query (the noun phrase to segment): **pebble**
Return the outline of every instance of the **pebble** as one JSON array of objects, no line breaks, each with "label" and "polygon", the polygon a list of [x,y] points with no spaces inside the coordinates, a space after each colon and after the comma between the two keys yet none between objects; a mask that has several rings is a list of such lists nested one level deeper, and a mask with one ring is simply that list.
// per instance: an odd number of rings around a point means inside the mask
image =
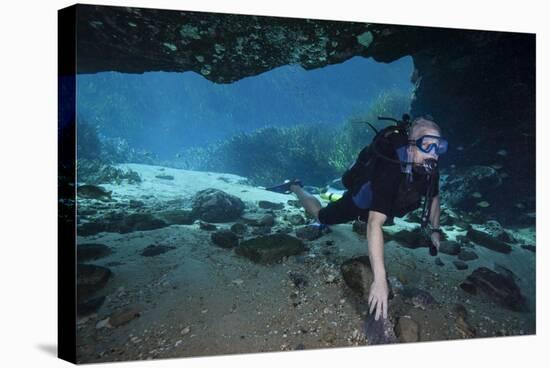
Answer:
[{"label": "pebble", "polygon": [[185,335],[189,333],[190,331],[190,327],[188,326],[189,327],[185,327],[181,332],[182,335]]},{"label": "pebble", "polygon": [[112,327],[109,322],[110,322],[110,318],[109,317],[105,319],[100,321],[96,324],[96,329],[107,328],[112,328]]},{"label": "pebble", "polygon": [[178,347],[182,342],[182,340],[178,340],[175,344],[174,347]]}]

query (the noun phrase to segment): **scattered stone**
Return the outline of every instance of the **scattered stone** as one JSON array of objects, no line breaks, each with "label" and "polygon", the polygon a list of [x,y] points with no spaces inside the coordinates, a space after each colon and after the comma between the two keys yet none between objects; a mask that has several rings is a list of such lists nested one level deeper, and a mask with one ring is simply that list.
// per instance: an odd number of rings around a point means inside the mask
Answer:
[{"label": "scattered stone", "polygon": [[271,227],[263,226],[261,227],[256,227],[252,230],[251,234],[255,236],[262,236],[267,235],[271,233]]},{"label": "scattered stone", "polygon": [[441,241],[440,243],[439,252],[446,254],[455,256],[459,254],[461,249],[461,245],[458,242],[454,241]]},{"label": "scattered stone", "polygon": [[144,231],[157,229],[167,227],[168,224],[149,213],[135,213],[129,215],[125,217],[123,222],[120,227],[119,232],[122,233],[127,233],[135,231]]},{"label": "scattered stone", "polygon": [[265,214],[260,218],[259,223],[260,226],[271,227],[275,224],[275,220],[273,215],[269,214]]},{"label": "scattered stone", "polygon": [[396,326],[396,334],[400,342],[415,342],[419,341],[419,327],[417,323],[411,318],[407,316],[402,316],[404,317],[399,318],[398,322]]},{"label": "scattered stone", "polygon": [[402,246],[407,248],[414,249],[428,246],[427,240],[421,231],[420,226],[411,231],[406,230],[402,230],[393,234],[387,234],[388,240],[392,240],[398,242]]},{"label": "scattered stone", "polygon": [[200,229],[208,231],[213,231],[217,230],[217,226],[213,224],[208,223],[201,221],[199,221],[199,225]]},{"label": "scattered stone", "polygon": [[369,258],[368,256],[361,256],[344,261],[340,268],[343,278],[347,286],[361,297],[367,297],[371,284],[374,279]]},{"label": "scattered stone", "polygon": [[415,307],[425,310],[430,308],[437,303],[435,299],[428,291],[423,290],[419,288],[408,286],[404,286],[401,291],[401,294],[405,301],[411,303]]},{"label": "scattered stone", "polygon": [[171,250],[175,249],[177,248],[172,246],[158,245],[150,245],[143,249],[141,255],[145,257],[150,257],[157,256],[161,254],[165,253]]},{"label": "scattered stone", "polygon": [[445,265],[440,258],[441,257],[437,257],[435,260],[435,264],[438,266],[443,266]]},{"label": "scattered stone", "polygon": [[307,225],[299,228],[295,231],[298,238],[309,240],[315,240],[330,232],[329,227],[320,226],[316,224],[312,225]]},{"label": "scattered stone", "polygon": [[391,317],[388,314],[388,318],[379,317],[379,318],[376,322],[375,317],[375,313],[371,313],[367,318],[364,327],[365,336],[367,340],[367,345],[389,344],[398,342],[397,338],[394,331],[394,324]]},{"label": "scattered stone", "polygon": [[305,275],[293,272],[289,272],[289,277],[295,286],[299,289],[303,289],[304,287],[308,286],[308,281]]},{"label": "scattered stone", "polygon": [[81,185],[77,187],[77,196],[81,198],[101,200],[102,201],[110,201],[111,197],[112,191],[108,191],[102,187],[95,185]]},{"label": "scattered stone", "polygon": [[238,198],[232,195],[230,195],[220,190],[210,188],[197,192],[193,201],[193,212],[196,217],[208,222],[230,222],[239,218],[243,212],[245,207],[244,203]]},{"label": "scattered stone", "polygon": [[174,176],[170,175],[156,175],[155,177],[160,179],[167,180],[174,180]]},{"label": "scattered stone", "polygon": [[110,248],[103,244],[87,243],[89,244],[78,244],[77,249],[77,259],[78,263],[82,263],[86,261],[99,259],[108,256],[113,252]]},{"label": "scattered stone", "polygon": [[524,244],[520,246],[522,247],[521,248],[525,249],[534,253],[536,253],[536,247],[533,245],[528,245]]},{"label": "scattered stone", "polygon": [[458,259],[462,261],[469,261],[474,260],[479,258],[477,254],[474,252],[469,250],[463,249],[462,248],[460,252],[458,255]]},{"label": "scattered stone", "polygon": [[458,270],[465,270],[469,267],[468,266],[465,262],[456,260],[454,260],[453,263]]},{"label": "scattered stone", "polygon": [[299,254],[305,250],[305,245],[301,240],[286,234],[273,234],[271,235],[261,236],[241,242],[235,249],[236,254],[246,257],[257,263],[266,264],[273,263],[278,261],[285,257]]},{"label": "scattered stone", "polygon": [[108,268],[100,266],[88,264],[77,264],[77,300],[82,301],[88,299],[93,294],[105,286],[112,273]]},{"label": "scattered stone", "polygon": [[137,304],[129,306],[115,312],[109,317],[109,324],[113,327],[118,327],[128,323],[136,318],[141,316],[142,310],[143,308]]},{"label": "scattered stone", "polygon": [[87,316],[91,314],[96,312],[99,309],[106,299],[105,296],[102,296],[87,300],[83,302],[79,302],[77,306],[77,315],[81,317],[83,316]]},{"label": "scattered stone", "polygon": [[479,245],[487,248],[491,250],[506,254],[511,253],[512,249],[510,245],[502,241],[492,237],[484,232],[476,230],[472,228],[467,231],[467,237],[474,242]]},{"label": "scattered stone", "polygon": [[286,220],[292,225],[297,226],[305,224],[305,219],[299,214],[292,214],[286,216]]},{"label": "scattered stone", "polygon": [[515,311],[527,311],[527,306],[525,297],[521,293],[521,291],[512,277],[503,275],[493,271],[485,267],[481,267],[474,270],[472,274],[468,276],[465,282],[471,284],[478,290],[480,290],[492,300],[497,303]]},{"label": "scattered stone", "polygon": [[229,249],[238,246],[239,240],[238,236],[229,230],[220,230],[212,233],[211,238],[212,242],[220,247]]},{"label": "scattered stone", "polygon": [[282,203],[275,203],[263,200],[261,200],[258,202],[258,206],[263,209],[281,210],[284,209],[284,204]]},{"label": "scattered stone", "polygon": [[460,287],[466,292],[470,294],[475,295],[477,294],[477,288],[472,284],[468,282],[464,282],[460,284]]},{"label": "scattered stone", "polygon": [[246,232],[247,228],[246,225],[245,225],[241,223],[234,223],[230,228],[231,231],[237,235],[242,237]]}]

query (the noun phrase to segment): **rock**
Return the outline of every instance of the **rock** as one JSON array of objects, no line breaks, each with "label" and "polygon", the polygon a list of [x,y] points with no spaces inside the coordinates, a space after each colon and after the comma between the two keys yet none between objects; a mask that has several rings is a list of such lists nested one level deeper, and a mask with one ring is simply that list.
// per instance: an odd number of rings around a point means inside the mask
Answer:
[{"label": "rock", "polygon": [[237,235],[242,237],[246,232],[247,228],[246,225],[245,225],[241,223],[234,223],[230,228],[231,231]]},{"label": "rock", "polygon": [[110,201],[111,197],[112,191],[107,191],[102,187],[95,185],[81,185],[77,187],[77,196],[81,198],[101,200],[102,201]]},{"label": "rock", "polygon": [[87,243],[89,244],[78,244],[77,249],[77,262],[82,263],[86,261],[100,259],[112,254],[112,250],[110,248],[103,244]]},{"label": "rock", "polygon": [[287,200],[287,204],[288,204],[293,207],[297,208],[301,208],[302,207],[299,201],[297,200]]},{"label": "rock", "polygon": [[461,249],[461,245],[458,243],[454,241],[441,241],[440,243],[439,252],[454,256],[459,254]]},{"label": "rock", "polygon": [[217,230],[217,226],[213,224],[208,223],[201,221],[199,221],[199,226],[201,230],[212,231],[213,231]]},{"label": "rock", "polygon": [[100,296],[95,298],[94,298],[81,302],[80,301],[77,305],[77,315],[80,317],[86,316],[96,312],[99,309],[106,299],[105,296]]},{"label": "rock", "polygon": [[163,220],[169,225],[190,225],[194,223],[195,219],[192,211],[186,210],[180,210],[176,209],[174,210],[168,210],[159,212],[156,214],[159,218]]},{"label": "rock", "polygon": [[158,178],[164,180],[174,180],[174,176],[170,175],[156,175],[155,178]]},{"label": "rock", "polygon": [[463,316],[460,315],[456,317],[455,324],[455,328],[460,335],[464,338],[472,338],[476,336],[476,330],[472,327],[469,324]]},{"label": "rock", "polygon": [[296,236],[299,238],[309,240],[313,240],[317,239],[321,237],[330,231],[328,227],[316,225],[307,225],[296,229]]},{"label": "rock", "polygon": [[109,228],[106,223],[100,222],[93,221],[95,222],[90,222],[84,223],[82,224],[77,227],[77,235],[82,236],[88,236],[95,235],[101,232],[109,231]]},{"label": "rock", "polygon": [[[366,298],[373,280],[374,280],[369,258],[368,256],[361,256],[345,260],[340,267],[341,274],[347,286],[361,298]],[[394,295],[393,296],[392,284],[389,278],[387,279],[389,291],[389,295],[388,299],[392,299]]]},{"label": "rock", "polygon": [[467,236],[463,235],[457,235],[455,240],[461,244],[466,244],[470,243],[470,241]]},{"label": "rock", "polygon": [[387,234],[386,239],[391,240],[398,242],[402,246],[407,248],[414,249],[422,247],[427,247],[428,243],[426,239],[422,233],[419,226],[412,231],[402,230],[393,234]]},{"label": "rock", "polygon": [[367,234],[367,223],[363,221],[357,220],[355,220],[352,224],[352,231],[357,233],[365,237]]},{"label": "rock", "polygon": [[522,295],[521,291],[512,278],[493,271],[485,267],[479,267],[470,274],[465,281],[465,283],[473,285],[476,289],[481,291],[493,301],[512,310],[522,312],[527,311],[527,306],[525,297]]},{"label": "rock", "polygon": [[197,192],[193,200],[193,210],[194,216],[208,222],[228,222],[233,221],[239,218],[243,212],[245,207],[244,203],[238,198],[216,189],[210,188]]},{"label": "rock", "polygon": [[271,227],[275,224],[275,220],[273,215],[269,214],[266,214],[261,217],[259,221],[260,226]]},{"label": "rock", "polygon": [[246,257],[257,263],[266,264],[273,263],[278,261],[285,257],[299,254],[305,250],[305,245],[301,240],[286,234],[273,234],[250,239],[242,242],[235,249],[236,254]]},{"label": "rock", "polygon": [[271,227],[264,226],[262,227],[256,227],[252,230],[251,234],[255,236],[260,236],[267,235],[271,233]]},{"label": "rock", "polygon": [[465,270],[469,267],[468,266],[465,262],[456,260],[452,262],[458,270]]},{"label": "rock", "polygon": [[464,282],[460,284],[460,287],[466,292],[470,294],[475,295],[477,294],[477,288],[472,284],[468,282]]},{"label": "rock", "polygon": [[298,289],[302,289],[308,285],[308,281],[306,276],[302,274],[293,272],[289,272],[289,277],[293,283]]},{"label": "rock", "polygon": [[286,215],[286,220],[291,224],[295,226],[297,226],[305,224],[305,220],[301,215],[297,214]]},{"label": "rock", "polygon": [[463,249],[462,248],[460,252],[458,255],[458,259],[462,261],[469,261],[474,260],[479,258],[477,254],[474,252],[469,250]]},{"label": "rock", "polygon": [[479,245],[487,248],[494,251],[507,254],[513,250],[510,245],[502,241],[492,237],[486,233],[470,228],[467,233],[467,237],[474,242]]},{"label": "rock", "polygon": [[504,266],[500,264],[495,262],[494,265],[494,270],[498,273],[507,278],[511,279],[515,282],[519,282],[520,278],[516,275],[511,270]]},{"label": "rock", "polygon": [[85,300],[102,288],[103,288],[109,279],[112,273],[108,268],[100,266],[88,264],[79,264],[77,266],[77,296],[79,301]]},{"label": "rock", "polygon": [[176,249],[177,248],[172,246],[158,245],[150,245],[143,249],[141,255],[147,257],[151,257],[159,255],[167,252],[171,250]]},{"label": "rock", "polygon": [[263,209],[281,210],[284,209],[284,204],[282,203],[275,203],[263,200],[261,200],[258,202],[258,206]]},{"label": "rock", "polygon": [[410,303],[414,306],[423,310],[429,309],[436,304],[436,301],[431,294],[427,291],[423,290],[419,288],[408,286],[404,286],[401,291],[401,295],[405,301]]},{"label": "rock", "polygon": [[473,226],[475,230],[480,230],[484,232],[491,237],[504,242],[511,243],[515,243],[516,239],[511,235],[502,227],[500,223],[494,220],[488,220],[482,225],[477,225]]},{"label": "rock", "polygon": [[528,245],[524,244],[520,246],[522,247],[521,248],[525,249],[534,253],[536,252],[536,247],[533,245]]},{"label": "rock", "polygon": [[417,323],[408,316],[403,317],[399,318],[395,331],[398,338],[400,342],[415,342],[419,341],[419,327]]},{"label": "rock", "polygon": [[438,266],[443,266],[445,265],[440,258],[441,257],[437,257],[435,260],[435,264]]},{"label": "rock", "polygon": [[141,316],[143,308],[137,304],[129,306],[115,312],[109,317],[109,324],[113,327],[118,327],[128,323],[134,319]]},{"label": "rock", "polygon": [[120,233],[126,233],[136,231],[144,231],[157,229],[167,227],[168,224],[149,213],[136,213],[128,215],[124,219],[123,224],[119,230]]},{"label": "rock", "polygon": [[390,315],[386,318],[379,317],[379,318],[376,322],[375,317],[375,313],[371,313],[368,317],[364,325],[364,330],[368,345],[389,344],[398,342],[397,338],[394,331],[394,324],[392,319]]},{"label": "rock", "polygon": [[220,230],[212,233],[211,238],[212,242],[217,245],[223,248],[233,248],[238,246],[239,240],[238,236],[229,230]]}]

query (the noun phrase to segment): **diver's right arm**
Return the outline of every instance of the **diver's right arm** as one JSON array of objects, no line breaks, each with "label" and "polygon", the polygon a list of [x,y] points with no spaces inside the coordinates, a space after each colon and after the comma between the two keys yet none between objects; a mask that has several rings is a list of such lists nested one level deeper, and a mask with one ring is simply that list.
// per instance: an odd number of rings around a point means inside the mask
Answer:
[{"label": "diver's right arm", "polygon": [[387,318],[388,299],[388,288],[384,263],[384,244],[382,226],[385,221],[387,216],[379,212],[374,211],[370,211],[368,220],[367,231],[368,251],[370,261],[374,276],[374,280],[370,287],[368,301],[370,314],[376,308],[375,320],[378,320],[381,314],[385,318]]}]

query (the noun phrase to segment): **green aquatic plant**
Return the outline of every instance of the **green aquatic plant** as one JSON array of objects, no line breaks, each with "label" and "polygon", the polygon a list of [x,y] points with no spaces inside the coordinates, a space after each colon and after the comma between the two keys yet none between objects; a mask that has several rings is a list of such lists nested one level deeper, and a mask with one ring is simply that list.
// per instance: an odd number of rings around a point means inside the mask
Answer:
[{"label": "green aquatic plant", "polygon": [[201,148],[192,148],[181,154],[179,162],[187,169],[224,172],[228,172],[247,177],[253,184],[267,186],[291,178],[300,178],[304,183],[321,186],[340,176],[355,159],[360,150],[372,140],[374,133],[365,121],[369,122],[379,129],[387,126],[387,122],[379,122],[376,117],[381,116],[399,117],[409,109],[410,99],[405,95],[393,92],[380,93],[366,111],[356,114],[340,125],[333,126],[326,124],[302,124],[290,127],[268,127],[249,133],[240,133],[224,141]]}]

